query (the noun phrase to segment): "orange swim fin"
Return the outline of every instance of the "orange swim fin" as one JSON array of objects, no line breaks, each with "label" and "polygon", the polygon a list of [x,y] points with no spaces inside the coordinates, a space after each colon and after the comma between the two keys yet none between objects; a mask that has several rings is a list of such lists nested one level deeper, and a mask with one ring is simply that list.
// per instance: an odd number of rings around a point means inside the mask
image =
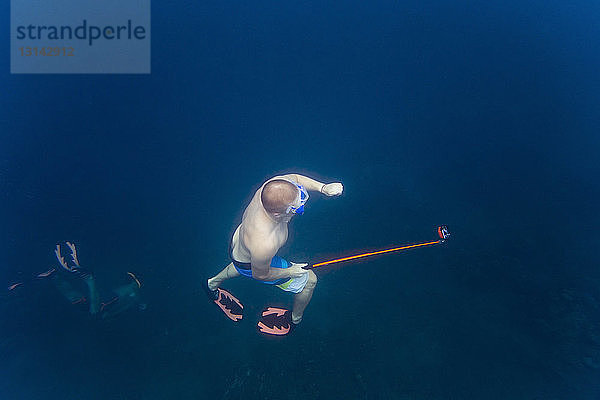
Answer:
[{"label": "orange swim fin", "polygon": [[237,322],[243,318],[243,305],[240,301],[228,291],[218,287],[215,291],[209,289],[207,282],[203,287],[209,299],[218,306],[220,310],[230,319],[235,322]]},{"label": "orange swim fin", "polygon": [[258,331],[266,335],[279,336],[289,335],[293,331],[297,324],[292,323],[291,316],[291,311],[286,309],[274,307],[267,307],[262,313],[259,321],[257,325]]}]

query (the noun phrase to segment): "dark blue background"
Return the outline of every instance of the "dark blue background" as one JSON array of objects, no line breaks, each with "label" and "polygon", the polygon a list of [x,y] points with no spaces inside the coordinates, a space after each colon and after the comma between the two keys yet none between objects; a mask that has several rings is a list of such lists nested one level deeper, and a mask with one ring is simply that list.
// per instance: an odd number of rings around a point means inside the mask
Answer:
[{"label": "dark blue background", "polygon": [[[280,399],[315,398],[396,399],[597,399],[600,395],[599,193],[600,103],[600,8],[596,2],[349,1],[232,3],[188,0],[152,2],[152,75],[9,75],[9,6],[3,2],[0,88],[0,283],[27,279],[55,264],[52,251],[58,240],[76,241],[82,262],[94,269],[104,289],[126,281],[125,271],[134,271],[143,279],[147,311],[129,313],[109,321],[92,321],[41,281],[0,296],[0,397],[10,399],[163,399],[167,398]],[[306,214],[292,223],[291,241],[280,253],[293,261],[318,260],[432,238],[437,224],[449,224],[454,238],[444,247],[421,249],[324,270],[300,329],[284,340],[268,341],[254,333],[256,316],[264,304],[291,304],[291,296],[243,279],[226,284],[248,305],[245,321],[234,327],[207,302],[200,289],[202,277],[219,271],[227,262],[227,243],[253,191],[264,179],[281,172],[299,172],[327,182],[342,181],[346,190],[340,199],[311,195]]]}]

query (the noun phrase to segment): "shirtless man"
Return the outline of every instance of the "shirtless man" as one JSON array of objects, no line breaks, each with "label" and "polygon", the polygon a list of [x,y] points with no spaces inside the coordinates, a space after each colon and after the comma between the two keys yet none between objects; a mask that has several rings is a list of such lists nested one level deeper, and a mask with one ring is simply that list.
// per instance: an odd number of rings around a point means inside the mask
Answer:
[{"label": "shirtless man", "polygon": [[[301,322],[304,311],[310,300],[317,282],[317,278],[313,271],[302,269],[309,264],[289,262],[275,255],[288,239],[288,223],[294,215],[301,215],[304,211],[304,205],[308,199],[308,191],[315,191],[330,196],[340,195],[344,189],[341,183],[333,183],[325,184],[298,174],[288,174],[271,178],[258,189],[244,212],[241,223],[234,232],[230,249],[231,262],[218,274],[207,281],[208,294],[230,319],[235,321],[242,318],[242,304],[229,293],[219,288],[224,280],[242,275],[268,284],[275,285],[284,290],[295,293],[293,309],[291,313],[286,311],[285,317],[291,321],[290,328]],[[231,307],[223,305],[220,299],[226,297],[239,305],[239,312],[231,314]]]}]

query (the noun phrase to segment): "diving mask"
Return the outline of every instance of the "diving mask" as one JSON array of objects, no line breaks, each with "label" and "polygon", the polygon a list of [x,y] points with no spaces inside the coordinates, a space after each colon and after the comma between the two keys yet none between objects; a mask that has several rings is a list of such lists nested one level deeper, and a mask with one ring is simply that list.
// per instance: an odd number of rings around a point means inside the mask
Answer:
[{"label": "diving mask", "polygon": [[307,201],[309,197],[309,195],[305,188],[301,185],[295,185],[298,187],[299,191],[300,198],[299,201],[299,205],[293,206],[289,206],[286,211],[287,214],[291,213],[299,215],[302,215],[304,212],[304,206]]}]

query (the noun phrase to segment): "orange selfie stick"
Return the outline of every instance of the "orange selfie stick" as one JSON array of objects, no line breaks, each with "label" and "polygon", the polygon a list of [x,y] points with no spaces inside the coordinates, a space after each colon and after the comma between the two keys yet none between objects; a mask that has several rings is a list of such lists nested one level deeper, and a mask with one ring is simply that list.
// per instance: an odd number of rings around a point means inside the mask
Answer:
[{"label": "orange selfie stick", "polygon": [[447,225],[443,225],[438,227],[437,231],[439,238],[438,240],[414,244],[371,252],[354,255],[350,256],[317,263],[304,267],[304,269],[312,269],[320,267],[331,264],[352,260],[376,255],[394,252],[413,248],[422,247],[444,243],[450,235]]}]

